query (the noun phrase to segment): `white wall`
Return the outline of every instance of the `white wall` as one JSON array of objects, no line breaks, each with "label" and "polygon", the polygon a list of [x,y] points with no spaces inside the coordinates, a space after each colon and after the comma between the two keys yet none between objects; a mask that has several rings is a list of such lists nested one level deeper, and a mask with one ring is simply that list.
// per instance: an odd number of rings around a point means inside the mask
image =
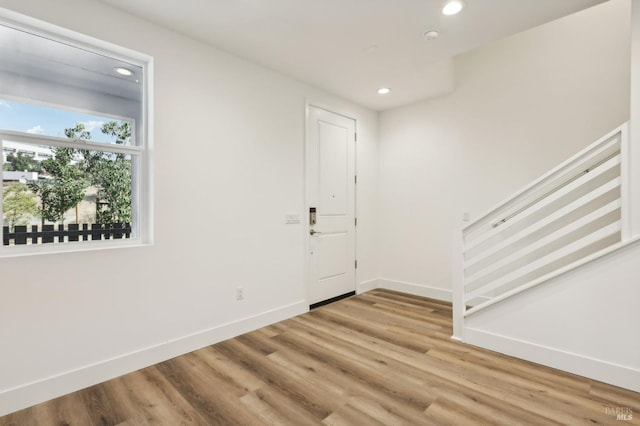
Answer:
[{"label": "white wall", "polygon": [[[304,240],[302,225],[284,225],[285,212],[303,212],[304,109],[306,100],[327,106],[358,119],[358,281],[369,281],[378,277],[376,260],[377,114],[230,55],[128,15],[92,0],[59,0],[53,8],[49,0],[0,0],[0,6],[154,56],[155,64],[155,243],[154,247],[0,259],[0,415],[251,329],[305,311]],[[245,290],[245,301],[235,301],[235,288],[241,284]]]},{"label": "white wall", "polygon": [[640,236],[640,196],[640,0],[632,0],[631,33],[631,104],[630,137],[629,174],[631,183],[629,207],[632,213],[630,218],[631,234],[635,236]]},{"label": "white wall", "polygon": [[635,244],[584,266],[569,274],[558,277],[549,282],[513,297],[505,303],[500,303],[465,319],[464,341],[497,351],[617,385],[640,392],[640,334],[637,329],[640,319],[638,278],[640,274],[640,244]]},{"label": "white wall", "polygon": [[450,95],[382,113],[380,117],[380,275],[385,285],[440,297],[451,293],[451,248],[453,231],[461,227],[462,213],[469,211],[473,219],[629,118],[629,0],[612,0],[601,5],[493,43],[458,57],[455,62],[457,78],[455,91]]}]

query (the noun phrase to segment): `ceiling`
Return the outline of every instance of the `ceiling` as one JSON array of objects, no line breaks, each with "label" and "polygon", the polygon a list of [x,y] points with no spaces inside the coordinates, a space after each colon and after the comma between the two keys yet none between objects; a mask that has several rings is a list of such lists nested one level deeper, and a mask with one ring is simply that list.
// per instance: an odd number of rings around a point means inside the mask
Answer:
[{"label": "ceiling", "polygon": [[[16,29],[0,24],[0,72],[7,80],[22,87],[14,87],[11,91],[23,95],[24,99],[37,98],[33,91],[42,91],[41,85],[37,90],[33,87],[38,81],[52,83],[120,97],[131,100],[139,101],[141,93],[142,68],[122,61],[75,47],[24,31]],[[119,67],[130,69],[135,73],[130,76],[123,76],[114,71]],[[13,75],[13,80],[7,77]]]},{"label": "ceiling", "polygon": [[[600,3],[606,0],[466,0],[466,8],[456,16],[444,16],[441,11],[445,0],[207,0],[155,1],[152,8],[148,0],[100,0],[106,3],[177,31],[375,110],[380,111],[442,94],[453,89],[453,57],[497,39],[525,30]],[[423,33],[431,29],[439,30],[440,36],[434,40],[426,40]],[[379,87],[389,87],[393,91],[385,96],[375,93]]]}]

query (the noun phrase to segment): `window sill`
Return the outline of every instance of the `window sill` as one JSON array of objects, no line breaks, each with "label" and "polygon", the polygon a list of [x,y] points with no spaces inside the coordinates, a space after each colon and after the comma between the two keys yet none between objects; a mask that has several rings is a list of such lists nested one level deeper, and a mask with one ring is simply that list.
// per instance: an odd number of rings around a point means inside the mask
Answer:
[{"label": "window sill", "polygon": [[53,243],[33,245],[11,246],[2,246],[0,249],[0,259],[6,258],[41,255],[46,255],[66,253],[73,253],[93,251],[131,248],[140,247],[149,247],[154,244],[151,242],[145,242],[139,239],[129,239],[125,240],[82,241],[76,242]]}]

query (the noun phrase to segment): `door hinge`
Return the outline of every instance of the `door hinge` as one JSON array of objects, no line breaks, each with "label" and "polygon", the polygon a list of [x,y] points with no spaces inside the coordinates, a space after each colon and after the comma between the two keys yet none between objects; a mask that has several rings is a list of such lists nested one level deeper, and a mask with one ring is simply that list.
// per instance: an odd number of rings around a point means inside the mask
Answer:
[{"label": "door hinge", "polygon": [[354,183],[358,184],[357,183],[357,175],[354,175]]},{"label": "door hinge", "polygon": [[354,141],[357,142],[357,133],[354,133]]},{"label": "door hinge", "polygon": [[358,266],[358,262],[356,259],[355,261],[355,266],[356,270]]},{"label": "door hinge", "polygon": [[357,226],[357,218],[356,216],[354,223],[355,221],[355,226]]}]

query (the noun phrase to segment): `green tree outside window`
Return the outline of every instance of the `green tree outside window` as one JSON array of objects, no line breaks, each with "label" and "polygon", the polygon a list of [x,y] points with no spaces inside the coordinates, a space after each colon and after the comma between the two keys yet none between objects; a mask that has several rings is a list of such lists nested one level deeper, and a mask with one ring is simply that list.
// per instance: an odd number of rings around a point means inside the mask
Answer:
[{"label": "green tree outside window", "polygon": [[38,214],[38,204],[36,195],[24,184],[20,182],[12,182],[3,188],[3,208],[5,225],[9,226],[9,232],[13,232],[16,225],[24,225],[28,224],[30,218]]}]

